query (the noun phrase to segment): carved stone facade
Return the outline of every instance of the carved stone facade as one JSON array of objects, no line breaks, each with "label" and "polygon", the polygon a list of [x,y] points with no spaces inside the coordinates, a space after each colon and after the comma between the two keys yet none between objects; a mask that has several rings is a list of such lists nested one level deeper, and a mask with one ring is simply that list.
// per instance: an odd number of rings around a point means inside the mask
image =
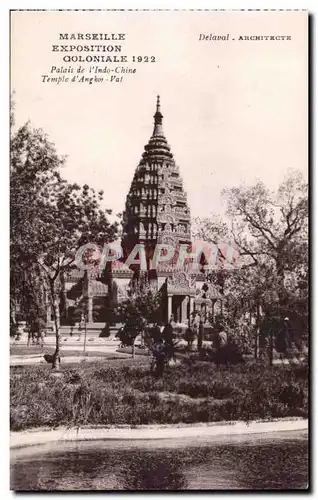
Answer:
[{"label": "carved stone facade", "polygon": [[[202,309],[201,304],[205,302],[204,313],[206,319],[214,304],[217,299],[211,289],[209,296],[203,299],[201,288],[205,282],[204,277],[198,273],[185,272],[184,268],[178,271],[177,263],[180,245],[191,245],[190,211],[179,170],[164,134],[162,126],[163,117],[160,107],[160,100],[158,95],[154,123],[154,127],[152,135],[145,147],[140,161],[135,171],[126,202],[122,243],[124,255],[129,253],[136,244],[142,244],[145,248],[149,274],[151,268],[150,263],[156,244],[165,244],[173,247],[175,251],[173,258],[167,262],[161,262],[157,265],[156,272],[151,274],[151,280],[156,289],[164,292],[163,320],[167,321],[172,318],[176,321],[186,323],[197,308]],[[118,273],[114,270],[112,276],[119,288],[121,287],[121,279]]]},{"label": "carved stone facade", "polygon": [[[154,289],[161,292],[163,298],[162,311],[162,320],[167,321],[172,319],[186,324],[194,315],[195,310],[201,312],[206,319],[218,305],[222,298],[217,290],[207,287],[204,276],[177,266],[180,245],[191,246],[190,211],[179,170],[164,134],[162,126],[163,117],[160,107],[160,100],[158,96],[154,121],[153,133],[145,147],[140,161],[135,171],[127,197],[123,221],[122,249],[123,248],[123,262],[137,243],[144,246],[150,282]],[[80,296],[88,299],[88,321],[94,321],[93,304],[98,296],[102,298],[109,309],[115,308],[117,303],[127,298],[127,289],[138,267],[128,267],[122,262],[112,262],[103,276],[85,275],[85,279],[74,279],[70,277],[68,289],[74,287],[74,280],[78,285],[82,283]],[[155,270],[151,269],[151,261],[156,244],[167,244],[175,249],[173,258],[166,262],[160,262]]]},{"label": "carved stone facade", "polygon": [[190,212],[187,202],[187,198],[178,169],[162,129],[162,116],[160,108],[160,101],[158,96],[156,111],[154,117],[154,127],[153,132],[135,172],[127,198],[124,216],[123,246],[124,250],[129,252],[137,243],[144,243],[148,249],[154,248],[157,242],[173,245],[182,244],[189,244],[191,240],[190,231]]}]

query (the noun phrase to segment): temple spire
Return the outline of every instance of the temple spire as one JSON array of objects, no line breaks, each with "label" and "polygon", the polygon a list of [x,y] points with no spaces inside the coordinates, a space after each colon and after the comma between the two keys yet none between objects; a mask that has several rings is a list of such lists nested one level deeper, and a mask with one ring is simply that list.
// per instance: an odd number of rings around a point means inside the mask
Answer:
[{"label": "temple spire", "polygon": [[163,136],[162,122],[163,116],[160,109],[160,96],[158,95],[157,97],[156,112],[154,116],[154,125],[153,136],[154,136],[158,135]]}]

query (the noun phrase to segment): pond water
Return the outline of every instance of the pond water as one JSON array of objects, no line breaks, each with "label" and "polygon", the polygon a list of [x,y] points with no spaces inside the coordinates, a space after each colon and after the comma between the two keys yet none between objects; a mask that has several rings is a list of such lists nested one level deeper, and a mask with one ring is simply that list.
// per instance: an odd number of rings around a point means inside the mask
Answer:
[{"label": "pond water", "polygon": [[231,490],[254,489],[262,490],[285,489],[306,489],[308,484],[308,437],[306,431],[296,431],[229,437],[221,441],[215,438],[199,439],[132,441],[109,440],[66,443],[61,442],[12,450],[11,455],[11,489],[17,491],[140,490]]}]

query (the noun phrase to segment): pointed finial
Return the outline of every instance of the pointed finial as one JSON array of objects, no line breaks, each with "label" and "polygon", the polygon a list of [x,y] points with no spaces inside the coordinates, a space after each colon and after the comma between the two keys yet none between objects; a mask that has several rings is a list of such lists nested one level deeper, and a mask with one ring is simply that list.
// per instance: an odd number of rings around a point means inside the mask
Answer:
[{"label": "pointed finial", "polygon": [[157,95],[156,112],[154,116],[154,127],[153,136],[156,135],[163,135],[162,125],[162,121],[163,115],[161,114],[160,107],[160,97],[161,96]]}]

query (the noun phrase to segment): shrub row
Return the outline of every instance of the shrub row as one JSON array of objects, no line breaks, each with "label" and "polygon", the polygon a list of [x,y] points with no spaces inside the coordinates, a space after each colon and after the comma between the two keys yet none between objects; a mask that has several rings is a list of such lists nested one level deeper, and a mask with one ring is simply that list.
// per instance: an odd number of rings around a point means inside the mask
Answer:
[{"label": "shrub row", "polygon": [[[157,379],[150,375],[148,367],[138,366],[113,367],[100,363],[95,365],[63,370],[63,377],[52,377],[49,367],[25,367],[11,370],[11,429],[16,430],[40,426],[99,424],[103,425],[124,424],[134,425],[160,423],[185,423],[263,418],[272,418],[290,416],[306,416],[308,403],[307,368],[274,367],[270,369],[261,365],[242,366],[216,369],[209,363],[199,363],[192,366],[184,364],[168,370],[162,378]],[[167,392],[172,397],[165,399],[160,395]]]}]

